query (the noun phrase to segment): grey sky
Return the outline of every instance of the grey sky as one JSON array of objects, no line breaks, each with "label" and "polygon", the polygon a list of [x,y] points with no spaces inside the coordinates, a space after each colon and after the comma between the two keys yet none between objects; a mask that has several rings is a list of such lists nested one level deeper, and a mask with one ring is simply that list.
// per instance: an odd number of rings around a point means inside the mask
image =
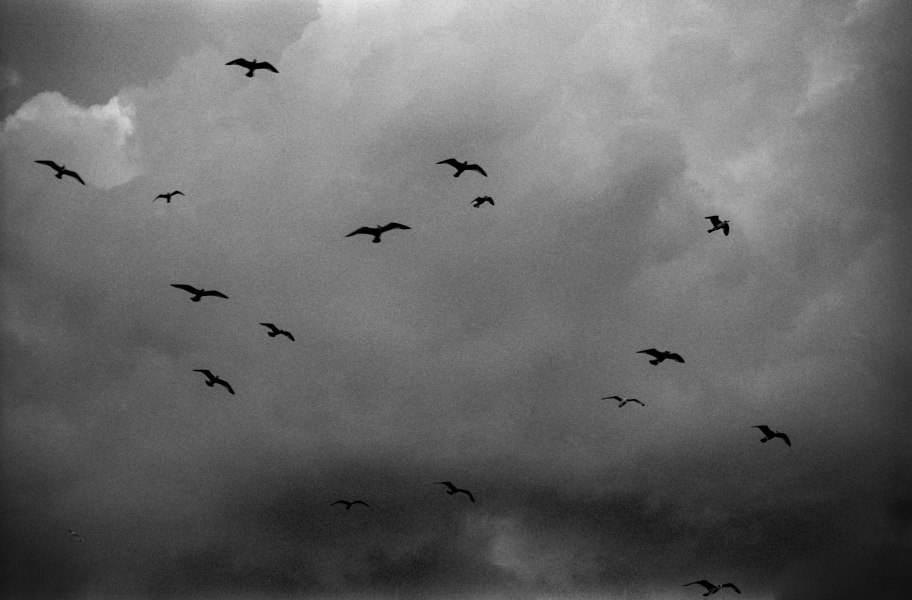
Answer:
[{"label": "grey sky", "polygon": [[[749,599],[899,598],[912,556],[912,486],[909,238],[912,149],[910,8],[902,1],[657,1],[339,0],[327,2],[7,2],[2,12],[2,372],[2,586],[10,598],[386,598],[694,598],[690,580],[734,581]],[[379,245],[350,231],[393,220],[413,229],[386,233]],[[636,351],[652,347],[679,352],[687,362],[652,366]],[[193,303],[173,282],[220,290],[230,297]],[[56,178],[38,159],[52,159],[80,173],[88,185]],[[270,61],[280,74],[224,66],[237,57]],[[489,177],[434,164],[449,157],[479,163]],[[758,423],[789,434],[793,445],[759,442]],[[207,386],[196,369],[208,369],[228,380],[238,394]],[[447,494],[437,481],[451,481],[474,492],[477,503]],[[714,213],[731,222],[730,236],[705,232]],[[263,320],[293,332],[297,341],[267,337]],[[616,394],[643,400],[621,409],[599,398]],[[365,500],[371,508],[328,506],[339,498]],[[152,198],[181,189],[170,205]],[[470,206],[482,194],[496,205]]]}]

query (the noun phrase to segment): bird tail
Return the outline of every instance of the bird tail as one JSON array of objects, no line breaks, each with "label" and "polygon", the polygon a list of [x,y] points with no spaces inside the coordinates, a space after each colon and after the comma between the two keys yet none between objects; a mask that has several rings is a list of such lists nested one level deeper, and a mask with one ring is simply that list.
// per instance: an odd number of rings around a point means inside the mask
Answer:
[{"label": "bird tail", "polygon": [[253,77],[254,75],[254,70],[251,69],[246,75],[246,77]]},{"label": "bird tail", "polygon": [[765,437],[767,438],[761,439],[761,443],[765,443],[768,442],[768,441],[773,438]]}]

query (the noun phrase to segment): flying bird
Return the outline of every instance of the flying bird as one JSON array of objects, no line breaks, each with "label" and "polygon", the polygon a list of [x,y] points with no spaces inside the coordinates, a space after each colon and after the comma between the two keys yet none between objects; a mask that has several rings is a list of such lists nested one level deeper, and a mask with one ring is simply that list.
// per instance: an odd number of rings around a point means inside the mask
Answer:
[{"label": "flying bird", "polygon": [[37,160],[36,163],[43,164],[52,167],[56,172],[56,178],[61,179],[64,175],[68,175],[74,178],[84,185],[86,184],[77,173],[71,170],[67,170],[64,166],[57,165],[54,161],[46,160]]},{"label": "flying bird", "polygon": [[628,403],[635,402],[644,406],[646,406],[642,402],[635,398],[623,398],[619,396],[613,396],[609,397],[602,398],[603,400],[612,399],[616,399],[619,401],[618,408],[622,407]]},{"label": "flying bird", "polygon": [[81,542],[83,541],[80,535],[75,532],[71,529],[69,529],[69,537],[75,537],[77,541]]},{"label": "flying bird", "polygon": [[728,221],[721,221],[716,215],[705,217],[706,219],[710,219],[713,226],[713,228],[707,231],[710,233],[717,230],[722,229],[726,237],[729,233],[729,228]]},{"label": "flying bird", "polygon": [[198,289],[192,286],[184,284],[171,284],[171,286],[188,292],[195,295],[190,300],[194,302],[199,302],[203,296],[211,296],[228,299],[228,297],[222,293],[214,290],[210,290]]},{"label": "flying bird", "polygon": [[374,236],[373,243],[379,243],[381,240],[380,236],[385,232],[395,229],[412,229],[409,227],[395,222],[391,222],[383,226],[377,226],[376,228],[366,227],[362,227],[343,237],[350,237],[359,234],[366,234]]},{"label": "flying bird", "polygon": [[212,374],[209,370],[201,369],[194,369],[193,371],[202,373],[209,379],[206,383],[207,386],[212,387],[216,384],[223,385],[233,396],[235,393],[229,383],[223,380],[219,377]]},{"label": "flying bird", "polygon": [[489,196],[481,196],[472,201],[474,207],[478,207],[482,204],[487,202],[494,206],[493,199]]},{"label": "flying bird", "polygon": [[458,177],[465,171],[476,171],[480,173],[484,176],[487,176],[484,170],[477,164],[470,164],[466,161],[461,163],[453,157],[436,163],[437,164],[447,164],[457,169],[457,170],[453,177]]},{"label": "flying bird", "polygon": [[441,484],[447,486],[448,490],[447,492],[449,495],[453,495],[457,493],[463,493],[467,495],[474,504],[475,501],[473,495],[467,490],[455,487],[451,482],[435,482],[435,484]]},{"label": "flying bird", "polygon": [[174,195],[185,195],[181,192],[176,190],[166,194],[161,194],[156,197],[153,202],[160,198],[164,198],[166,201],[166,203],[170,203],[171,199]]},{"label": "flying bird", "polygon": [[661,362],[667,359],[673,360],[682,363],[686,361],[678,354],[667,351],[660,351],[654,348],[640,351],[636,353],[644,353],[655,358],[648,362],[653,365],[657,365]]},{"label": "flying bird", "polygon": [[267,332],[270,337],[275,337],[279,335],[284,335],[288,337],[292,341],[294,341],[294,337],[290,332],[280,329],[271,323],[260,323],[260,324],[269,328],[271,331]]},{"label": "flying bird", "polygon": [[691,585],[698,584],[702,586],[707,589],[707,592],[703,594],[704,597],[718,592],[722,589],[728,587],[733,588],[739,595],[741,592],[735,585],[731,583],[727,583],[717,586],[706,580],[702,580],[694,582],[687,584],[685,584],[684,587]]},{"label": "flying bird", "polygon": [[338,504],[344,504],[346,509],[349,510],[353,505],[358,504],[363,504],[366,508],[370,506],[366,503],[359,500],[353,501],[339,500],[329,505],[332,506]]},{"label": "flying bird", "polygon": [[765,443],[775,438],[782,438],[787,445],[791,447],[790,441],[787,435],[783,433],[779,432],[775,432],[766,425],[761,425],[757,426],[751,426],[759,429],[766,436],[761,440],[761,443]]},{"label": "flying bird", "polygon": [[267,62],[257,62],[256,59],[249,61],[243,58],[239,58],[225,64],[227,65],[238,65],[248,69],[248,73],[246,73],[246,77],[254,77],[254,71],[260,69],[265,69],[276,73],[280,73],[274,66]]}]

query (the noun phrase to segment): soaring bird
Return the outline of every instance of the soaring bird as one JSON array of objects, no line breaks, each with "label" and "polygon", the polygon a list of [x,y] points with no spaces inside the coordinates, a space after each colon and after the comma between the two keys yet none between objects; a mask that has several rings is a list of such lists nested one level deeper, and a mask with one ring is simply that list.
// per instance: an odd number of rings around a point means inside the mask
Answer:
[{"label": "soaring bird", "polygon": [[453,157],[452,158],[437,162],[436,164],[447,164],[456,168],[457,170],[453,177],[458,177],[465,171],[476,171],[480,173],[484,176],[487,176],[484,170],[477,164],[470,164],[466,161],[461,163]]},{"label": "soaring bird", "polygon": [[209,379],[206,383],[207,386],[212,387],[216,384],[223,385],[233,396],[235,393],[229,383],[223,380],[219,377],[212,374],[209,370],[201,369],[194,369],[193,371],[202,373]]},{"label": "soaring bird", "polygon": [[729,233],[729,228],[728,221],[721,221],[716,215],[705,217],[706,219],[710,219],[713,226],[713,228],[707,231],[710,233],[717,230],[722,229],[726,237]]},{"label": "soaring bird", "polygon": [[654,348],[640,351],[636,353],[644,353],[655,358],[648,362],[653,365],[657,365],[661,362],[667,359],[673,360],[682,363],[686,361],[678,354],[667,351],[660,351]]},{"label": "soaring bird", "polygon": [[359,500],[353,501],[339,500],[329,505],[332,506],[338,504],[344,504],[346,509],[349,510],[353,505],[358,504],[363,504],[366,508],[370,506],[366,503]]},{"label": "soaring bird", "polygon": [[181,192],[176,190],[166,194],[161,194],[156,197],[153,201],[163,197],[166,201],[166,203],[170,203],[171,199],[174,195],[185,195]]},{"label": "soaring bird", "polygon": [[343,237],[350,237],[359,234],[366,234],[374,236],[373,243],[379,243],[381,240],[380,236],[387,231],[395,229],[412,229],[409,227],[395,222],[391,222],[383,226],[377,226],[376,228],[366,227],[362,227]]},{"label": "soaring bird", "polygon": [[267,332],[270,337],[275,337],[279,335],[284,335],[288,337],[292,341],[294,341],[294,337],[290,332],[280,329],[271,323],[260,323],[260,324],[269,328],[271,331]]},{"label": "soaring bird", "polygon": [[707,589],[707,592],[703,594],[704,597],[718,592],[722,589],[728,587],[734,589],[737,593],[741,593],[739,589],[735,585],[731,583],[727,583],[717,586],[706,580],[702,580],[694,582],[687,584],[685,584],[684,587],[691,585],[698,584],[702,586]]},{"label": "soaring bird", "polygon": [[80,535],[75,532],[71,529],[69,529],[69,537],[75,537],[77,541],[81,542],[83,541]]},{"label": "soaring bird", "polygon": [[57,165],[54,161],[46,160],[37,160],[36,163],[43,164],[52,167],[56,172],[55,178],[62,179],[63,175],[68,175],[74,178],[84,185],[86,184],[77,173],[71,170],[67,170],[64,166]]},{"label": "soaring bird", "polygon": [[766,425],[761,425],[757,426],[751,426],[759,429],[766,436],[761,440],[761,443],[765,443],[775,438],[782,438],[787,445],[791,447],[790,441],[787,435],[783,433],[779,432],[775,432]]},{"label": "soaring bird", "polygon": [[619,396],[612,396],[610,397],[601,398],[604,400],[611,399],[616,399],[619,401],[618,408],[622,407],[628,403],[633,402],[639,403],[643,406],[646,406],[642,402],[635,398],[623,398]]},{"label": "soaring bird", "polygon": [[276,73],[280,73],[274,66],[267,62],[257,62],[256,59],[249,61],[243,58],[239,58],[225,64],[227,65],[238,65],[248,69],[247,77],[254,77],[254,71],[260,69],[265,69]]},{"label": "soaring bird", "polygon": [[489,196],[481,196],[472,201],[474,207],[478,207],[482,204],[487,202],[494,206],[493,199]]},{"label": "soaring bird", "polygon": [[198,289],[186,284],[171,284],[171,286],[188,292],[195,295],[190,299],[194,302],[199,302],[203,296],[211,296],[228,299],[228,297],[222,293],[214,290],[210,290]]},{"label": "soaring bird", "polygon": [[435,482],[435,484],[441,484],[447,486],[448,490],[447,492],[449,495],[453,495],[457,493],[463,493],[467,495],[474,504],[475,501],[473,495],[469,491],[464,489],[458,488],[450,482]]}]

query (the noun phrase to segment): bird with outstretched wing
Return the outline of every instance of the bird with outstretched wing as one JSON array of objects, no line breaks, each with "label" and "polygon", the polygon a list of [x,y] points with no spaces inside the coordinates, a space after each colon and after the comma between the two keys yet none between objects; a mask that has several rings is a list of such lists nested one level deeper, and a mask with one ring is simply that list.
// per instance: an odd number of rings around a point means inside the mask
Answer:
[{"label": "bird with outstretched wing", "polygon": [[85,183],[79,175],[74,171],[66,169],[65,166],[57,165],[54,161],[46,160],[36,160],[35,163],[46,165],[52,167],[56,172],[55,178],[61,179],[65,175],[71,176],[77,180],[82,184],[85,185]]}]

